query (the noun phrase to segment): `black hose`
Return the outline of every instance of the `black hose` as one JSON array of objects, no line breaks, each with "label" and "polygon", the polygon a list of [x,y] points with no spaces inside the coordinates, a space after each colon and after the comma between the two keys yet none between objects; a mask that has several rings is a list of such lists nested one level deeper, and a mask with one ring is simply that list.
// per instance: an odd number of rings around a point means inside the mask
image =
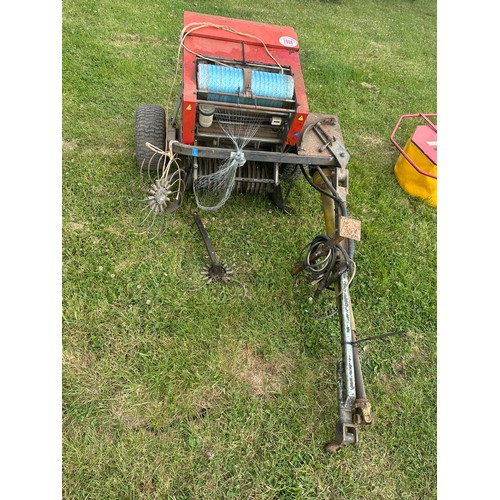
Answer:
[{"label": "black hose", "polygon": [[[341,215],[348,218],[348,213],[346,204],[344,200],[340,197],[339,193],[335,190],[330,182],[326,183],[330,190],[329,192],[321,188],[317,185],[314,182],[310,177],[309,173],[305,169],[304,165],[300,164],[301,170],[307,182],[316,190],[322,194],[334,200],[335,203],[338,208]],[[354,257],[355,245],[353,239],[348,239],[347,245],[349,258],[353,261]],[[323,181],[326,176],[322,175]],[[321,171],[320,175],[323,173]]]},{"label": "black hose", "polygon": [[316,287],[315,298],[326,288],[330,290],[334,282],[339,279],[341,275],[347,272],[354,273],[353,262],[344,248],[339,244],[331,248],[328,253],[317,262],[311,262],[311,258],[317,251],[320,246],[326,243],[332,239],[324,235],[318,235],[311,242],[302,249],[301,254],[302,267],[311,282],[316,283]]}]

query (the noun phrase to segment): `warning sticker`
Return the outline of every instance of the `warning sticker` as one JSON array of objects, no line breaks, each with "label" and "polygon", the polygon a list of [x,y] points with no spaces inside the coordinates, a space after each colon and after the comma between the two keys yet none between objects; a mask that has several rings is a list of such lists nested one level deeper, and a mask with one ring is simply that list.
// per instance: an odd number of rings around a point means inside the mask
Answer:
[{"label": "warning sticker", "polygon": [[295,39],[291,37],[287,36],[283,36],[279,38],[279,40],[280,44],[287,47],[295,47],[298,45],[298,41]]}]

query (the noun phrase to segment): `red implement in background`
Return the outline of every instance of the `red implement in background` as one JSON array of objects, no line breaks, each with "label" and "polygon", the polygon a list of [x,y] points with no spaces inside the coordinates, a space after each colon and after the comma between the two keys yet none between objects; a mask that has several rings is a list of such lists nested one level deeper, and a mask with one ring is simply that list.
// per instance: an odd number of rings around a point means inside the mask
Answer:
[{"label": "red implement in background", "polygon": [[421,170],[409,156],[401,146],[396,142],[395,137],[396,133],[399,128],[402,121],[408,118],[423,118],[428,124],[421,127],[417,127],[413,139],[414,144],[436,165],[437,163],[437,125],[432,122],[428,117],[436,117],[438,114],[429,114],[419,113],[417,114],[407,114],[400,116],[391,134],[390,139],[400,153],[418,173],[431,178],[437,179],[437,176],[431,173]]}]

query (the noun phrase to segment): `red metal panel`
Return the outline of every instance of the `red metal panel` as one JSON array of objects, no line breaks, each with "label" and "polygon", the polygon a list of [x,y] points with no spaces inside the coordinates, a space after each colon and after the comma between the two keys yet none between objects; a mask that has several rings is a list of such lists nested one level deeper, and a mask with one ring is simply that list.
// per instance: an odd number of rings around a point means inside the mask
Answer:
[{"label": "red metal panel", "polygon": [[[290,50],[298,51],[299,47],[296,31],[293,28],[250,21],[196,13],[192,12],[184,12],[184,26],[194,23],[209,23],[227,26],[242,33],[247,33],[258,37],[269,47],[281,48],[285,47]],[[245,37],[238,34],[212,27],[204,27],[192,33],[197,36],[206,38],[219,39],[230,41],[235,41],[239,43],[243,40],[247,43],[255,45],[260,45],[259,41],[250,37]]]},{"label": "red metal panel", "polygon": [[184,50],[183,69],[183,89],[182,112],[182,118],[181,141],[185,144],[194,144],[195,125],[196,115],[196,65],[195,63],[196,57],[189,52]]},{"label": "red metal panel", "polygon": [[437,165],[437,131],[433,129],[427,125],[418,125],[412,137],[412,141],[429,159],[434,165]]},{"label": "red metal panel", "polygon": [[[288,134],[287,143],[291,145],[295,145],[305,122],[309,111],[300,62],[297,51],[299,47],[287,48],[279,42],[279,37],[287,36],[296,40],[296,32],[291,28],[213,16],[203,15],[185,11],[184,18],[184,26],[192,23],[209,22],[221,25],[226,25],[239,31],[256,35],[264,41],[273,57],[284,67],[290,67],[294,80],[295,92],[297,104],[297,111]],[[188,35],[185,41],[185,45],[189,50],[202,55],[219,57],[241,61],[243,57],[243,40],[245,44],[244,52],[245,60],[251,62],[275,65],[275,61],[268,54],[261,43],[255,40],[251,43],[252,39],[219,29],[203,27]],[[194,140],[196,109],[196,56],[187,50],[183,50],[183,69],[182,142],[186,144],[193,144]]]}]

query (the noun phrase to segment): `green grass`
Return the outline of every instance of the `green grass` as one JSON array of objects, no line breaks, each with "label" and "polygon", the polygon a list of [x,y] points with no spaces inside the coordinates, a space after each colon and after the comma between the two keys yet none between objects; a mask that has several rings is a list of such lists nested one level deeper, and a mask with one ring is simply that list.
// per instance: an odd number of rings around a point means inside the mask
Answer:
[{"label": "green grass", "polygon": [[[398,116],[408,112],[436,112],[436,6],[434,1],[338,1],[151,2],[71,0],[63,3],[63,486],[65,498],[432,498],[436,496],[436,210],[402,192],[392,172],[397,155],[388,138]],[[321,446],[333,437],[337,414],[335,364],[341,355],[337,321],[314,318],[328,311],[332,296],[311,305],[309,285],[291,280],[289,271],[302,247],[323,229],[319,196],[303,181],[299,181],[290,196],[291,217],[277,212],[266,198],[235,195],[219,212],[202,216],[219,257],[234,268],[238,283],[201,287],[198,273],[208,258],[191,215],[196,203],[190,193],[161,238],[152,242],[138,234],[142,195],[134,158],[134,112],[139,103],[165,104],[174,67],[183,9],[292,26],[299,35],[303,71],[311,111],[338,113],[350,157],[350,214],[362,221],[363,237],[356,250],[357,274],[351,292],[359,337],[405,329],[410,335],[367,344],[360,350],[365,380],[375,417],[374,427],[361,430],[361,444],[326,456]]]}]

